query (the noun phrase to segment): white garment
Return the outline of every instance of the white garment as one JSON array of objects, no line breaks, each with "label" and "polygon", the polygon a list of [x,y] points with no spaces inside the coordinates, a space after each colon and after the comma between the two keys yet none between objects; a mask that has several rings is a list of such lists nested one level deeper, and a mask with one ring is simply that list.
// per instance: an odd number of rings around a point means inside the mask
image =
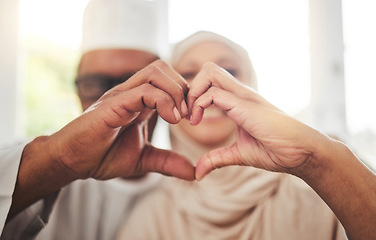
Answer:
[{"label": "white garment", "polygon": [[15,146],[7,148],[0,149],[0,232],[2,232],[12,201],[12,197],[17,177],[18,170],[22,153],[24,148],[26,144],[20,144]]},{"label": "white garment", "polygon": [[23,212],[6,225],[3,235],[1,239],[32,239],[45,240],[49,239],[60,240],[64,240],[68,239],[73,240],[113,239],[116,234],[118,226],[124,222],[133,206],[140,198],[148,193],[152,188],[158,184],[161,175],[153,173],[147,175],[144,179],[137,181],[125,181],[121,179],[116,179],[105,181],[98,181],[93,179],[83,180],[78,180],[63,188],[60,192],[55,202],[54,194],[36,203]]},{"label": "white garment", "polygon": [[[82,180],[78,180],[62,188],[60,192],[53,193],[32,205],[23,211],[10,221],[4,228],[0,239],[25,240],[29,239],[48,240],[52,239],[57,240],[61,239],[80,240],[88,240],[101,239],[106,240],[115,238],[119,226],[123,225],[135,203],[141,198],[149,193],[154,188],[159,185],[162,175],[155,173],[150,173],[144,178],[137,181],[125,181],[121,179],[116,179],[104,181],[100,181],[92,179]],[[0,169],[10,176],[0,176],[0,182],[1,186],[7,184],[7,191],[1,187],[0,192],[2,195],[0,208],[1,212],[1,218],[5,222],[10,206],[22,151],[25,145],[0,152],[1,165]],[[169,148],[168,142],[165,138],[167,134],[168,126],[163,120],[159,119],[155,128],[152,141],[155,146],[161,148]],[[3,158],[12,163],[17,162],[16,166],[3,164]]]}]

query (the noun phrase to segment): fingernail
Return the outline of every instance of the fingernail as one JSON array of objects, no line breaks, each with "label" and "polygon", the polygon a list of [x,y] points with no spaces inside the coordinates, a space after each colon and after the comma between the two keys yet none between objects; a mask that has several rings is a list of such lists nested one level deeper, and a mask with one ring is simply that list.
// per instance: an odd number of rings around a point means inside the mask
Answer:
[{"label": "fingernail", "polygon": [[202,180],[202,177],[201,177],[196,174],[195,176],[195,180],[199,182],[200,181]]},{"label": "fingernail", "polygon": [[181,120],[181,116],[177,108],[175,107],[174,106],[173,111],[174,115],[176,120],[178,121]]},{"label": "fingernail", "polygon": [[183,100],[181,104],[181,109],[183,116],[186,116],[188,113],[188,109],[185,101]]},{"label": "fingernail", "polygon": [[192,116],[191,114],[189,120],[190,124],[192,124]]}]

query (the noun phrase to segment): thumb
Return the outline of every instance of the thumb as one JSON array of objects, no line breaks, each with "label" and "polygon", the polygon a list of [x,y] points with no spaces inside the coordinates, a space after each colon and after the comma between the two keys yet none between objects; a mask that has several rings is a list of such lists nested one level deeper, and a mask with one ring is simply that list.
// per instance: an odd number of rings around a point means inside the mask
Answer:
[{"label": "thumb", "polygon": [[177,153],[172,151],[159,149],[149,145],[145,147],[144,152],[141,159],[141,172],[156,172],[160,173],[164,175],[176,177],[182,179],[191,181],[195,180],[195,168],[191,162],[185,157]]},{"label": "thumb", "polygon": [[211,151],[202,156],[197,163],[196,168],[195,176],[196,180],[200,180],[206,176],[209,173],[215,169],[231,165],[240,165],[242,162],[236,144],[226,147],[219,148]]}]

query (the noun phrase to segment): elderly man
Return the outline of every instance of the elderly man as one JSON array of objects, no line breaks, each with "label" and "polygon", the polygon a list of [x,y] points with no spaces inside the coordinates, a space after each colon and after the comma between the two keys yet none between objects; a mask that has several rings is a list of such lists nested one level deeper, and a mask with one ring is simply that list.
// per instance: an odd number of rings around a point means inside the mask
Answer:
[{"label": "elderly man", "polygon": [[[162,62],[154,62],[158,57],[160,51],[168,40],[158,32],[158,14],[152,1],[124,0],[91,0],[84,13],[82,47],[82,55],[78,69],[76,83],[84,114],[48,139],[58,139],[56,149],[40,149],[28,151],[33,146],[47,141],[40,138],[28,145],[23,152],[18,178],[8,219],[0,239],[30,239],[35,237],[39,239],[113,239],[119,225],[125,221],[130,210],[137,200],[158,184],[160,175],[154,174],[143,175],[149,171],[156,171],[190,180],[194,180],[194,168],[181,156],[151,147],[147,142],[150,137],[148,133],[155,126],[156,116],[149,108],[156,108],[158,113],[168,122],[177,123],[187,112],[184,96],[188,89],[184,80]],[[33,154],[51,151],[55,153],[61,141],[70,142],[75,141],[75,135],[81,147],[72,150],[73,155],[57,152],[61,155],[68,155],[62,165],[74,174],[58,175],[51,169],[51,178],[46,175],[46,181],[37,188],[28,190],[29,195],[25,199],[25,187],[29,181],[22,179],[25,169],[31,170],[35,163],[26,161],[25,158]],[[103,120],[111,127],[115,126],[118,131],[108,136],[109,141],[104,141],[109,131],[103,131],[104,135],[100,135],[103,121],[96,123],[99,114],[120,115],[119,123],[115,121],[117,117],[103,116]],[[150,166],[144,165],[140,171],[135,165],[123,166],[124,162],[141,162],[143,158],[153,159],[157,164]],[[138,73],[130,80],[102,97],[100,101],[93,105],[106,91],[126,80],[136,72]],[[178,169],[165,160],[178,160],[182,167]],[[118,178],[106,181],[97,181],[96,179],[106,180],[117,176],[136,177],[128,180]],[[91,164],[90,152],[93,158],[98,160],[91,169],[87,165]],[[82,160],[72,164],[76,158],[88,157],[84,165]],[[119,103],[124,104],[118,112],[116,108]],[[152,66],[138,72],[153,61]],[[128,112],[123,116],[121,112],[125,108]],[[47,167],[39,171],[50,172]],[[86,126],[92,118],[92,126]],[[23,150],[20,145],[18,155]],[[158,105],[158,101],[167,104]],[[129,119],[129,125],[123,122]],[[98,158],[97,153],[104,155]],[[116,162],[119,157],[125,158]],[[86,140],[92,144],[84,144]],[[71,134],[68,130],[76,132]],[[90,135],[90,131],[96,132]]]}]

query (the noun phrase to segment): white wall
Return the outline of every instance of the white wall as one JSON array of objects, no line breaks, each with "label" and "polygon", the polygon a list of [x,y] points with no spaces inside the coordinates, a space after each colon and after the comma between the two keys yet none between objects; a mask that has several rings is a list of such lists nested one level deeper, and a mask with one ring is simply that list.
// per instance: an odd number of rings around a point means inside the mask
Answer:
[{"label": "white wall", "polygon": [[0,3],[0,97],[0,144],[13,141],[17,136],[19,132],[17,128],[20,124],[17,124],[18,119],[17,114],[19,108],[17,108],[19,101],[17,74],[17,59],[18,27],[18,0],[1,0]]},{"label": "white wall", "polygon": [[345,88],[344,73],[344,54],[342,16],[342,5],[341,0],[309,0],[309,7],[310,46],[311,76],[311,103],[310,108],[311,112],[311,124],[322,131],[329,134],[334,134],[339,137],[343,137],[347,134],[346,113]]}]

